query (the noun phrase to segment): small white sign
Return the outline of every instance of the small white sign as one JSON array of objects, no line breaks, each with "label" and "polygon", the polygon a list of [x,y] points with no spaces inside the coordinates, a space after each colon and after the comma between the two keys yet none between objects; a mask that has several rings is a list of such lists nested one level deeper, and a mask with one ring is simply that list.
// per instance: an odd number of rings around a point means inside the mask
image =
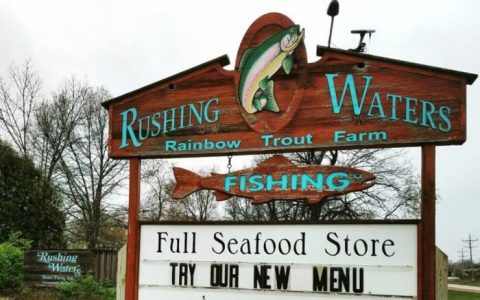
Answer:
[{"label": "small white sign", "polygon": [[270,225],[197,224],[181,225],[141,225],[139,292],[139,300],[156,299],[189,299],[213,300],[239,299],[245,296],[250,300],[263,299],[292,299],[305,298],[328,299],[355,299],[357,295],[364,299],[415,299],[417,294],[417,224],[332,224],[324,225],[300,224],[288,225],[280,224]]}]

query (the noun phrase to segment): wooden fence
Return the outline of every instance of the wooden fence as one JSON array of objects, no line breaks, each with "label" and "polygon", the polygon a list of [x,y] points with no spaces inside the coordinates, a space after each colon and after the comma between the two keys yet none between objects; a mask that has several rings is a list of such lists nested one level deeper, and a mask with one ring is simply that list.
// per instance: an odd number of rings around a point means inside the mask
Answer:
[{"label": "wooden fence", "polygon": [[94,250],[95,256],[95,260],[93,272],[94,272],[94,279],[98,281],[102,281],[107,280],[115,284],[117,278],[116,276],[117,272],[118,256],[116,250]]}]

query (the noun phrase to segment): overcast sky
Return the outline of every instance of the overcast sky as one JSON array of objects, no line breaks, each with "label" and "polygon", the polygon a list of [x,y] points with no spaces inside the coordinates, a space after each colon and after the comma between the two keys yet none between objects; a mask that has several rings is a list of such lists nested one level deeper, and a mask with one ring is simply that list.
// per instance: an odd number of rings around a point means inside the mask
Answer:
[{"label": "overcast sky", "polygon": [[[169,1],[38,1],[0,0],[0,74],[4,74],[10,63],[22,64],[29,57],[42,77],[44,95],[56,88],[63,78],[74,75],[97,85],[103,85],[117,96],[227,53],[231,62],[235,62],[237,49],[246,30],[255,19],[268,12],[281,12],[306,29],[305,42],[310,62],[318,59],[315,55],[316,44],[327,45],[330,20],[326,13],[329,0],[297,1],[185,1],[181,0]],[[434,0],[424,1],[340,0],[340,15],[336,18],[332,42],[335,47],[346,49],[355,47],[359,38],[348,33],[353,29],[376,29],[368,49],[371,54],[473,73],[480,73],[480,1],[444,1]],[[437,186],[441,199],[437,206],[437,244],[455,261],[463,245],[462,241],[471,233],[474,238],[480,238],[480,208],[478,192],[480,173],[480,81],[467,88],[468,112],[467,142],[461,146],[437,147]],[[244,165],[244,159],[234,159],[234,166],[238,167]],[[474,260],[480,261],[480,247],[474,250]],[[414,162],[419,162],[419,150],[413,150]],[[182,163],[191,165],[191,159]]]}]

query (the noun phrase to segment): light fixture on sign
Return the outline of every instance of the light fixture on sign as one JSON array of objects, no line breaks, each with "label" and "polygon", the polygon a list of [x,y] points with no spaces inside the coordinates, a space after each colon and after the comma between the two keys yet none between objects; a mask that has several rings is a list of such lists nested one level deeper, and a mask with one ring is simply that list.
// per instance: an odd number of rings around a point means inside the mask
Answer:
[{"label": "light fixture on sign", "polygon": [[328,14],[331,18],[330,32],[329,34],[328,47],[330,48],[332,32],[333,29],[334,17],[338,15],[339,11],[339,4],[338,0],[332,0],[329,5],[327,11],[327,16]]}]

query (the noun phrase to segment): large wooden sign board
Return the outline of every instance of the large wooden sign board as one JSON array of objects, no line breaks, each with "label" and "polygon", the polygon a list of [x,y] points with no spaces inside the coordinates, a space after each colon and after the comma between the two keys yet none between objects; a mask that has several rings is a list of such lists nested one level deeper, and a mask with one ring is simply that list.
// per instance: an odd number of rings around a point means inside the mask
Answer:
[{"label": "large wooden sign board", "polygon": [[[207,156],[234,154],[253,154],[287,152],[315,149],[347,149],[373,147],[422,146],[422,216],[418,227],[417,276],[417,299],[435,299],[435,145],[460,145],[466,140],[466,85],[475,82],[477,75],[380,57],[318,46],[316,54],[322,57],[316,62],[308,63],[303,39],[306,31],[285,16],[271,12],[259,18],[248,29],[239,48],[234,70],[230,71],[222,68],[230,63],[226,55],[103,103],[109,114],[109,154],[111,158],[130,159],[129,224],[126,275],[126,299],[138,299],[139,284],[140,226],[138,220],[140,192],[140,159],[145,158],[169,158]],[[208,187],[206,181],[200,180],[200,187]]]},{"label": "large wooden sign board", "polygon": [[[247,154],[281,152],[311,149],[330,149],[397,146],[412,146],[430,142],[438,145],[462,144],[466,137],[465,122],[466,84],[474,81],[475,75],[318,46],[317,52],[322,58],[316,62],[308,64],[303,38],[305,32],[283,15],[271,14],[258,19],[247,31],[239,49],[234,72],[222,69],[228,62],[228,57],[222,57],[109,101],[103,104],[110,112],[110,157],[118,158],[139,157],[176,157],[235,154]],[[282,41],[269,46],[269,41],[289,30],[292,50],[288,48],[282,50]]]}]

